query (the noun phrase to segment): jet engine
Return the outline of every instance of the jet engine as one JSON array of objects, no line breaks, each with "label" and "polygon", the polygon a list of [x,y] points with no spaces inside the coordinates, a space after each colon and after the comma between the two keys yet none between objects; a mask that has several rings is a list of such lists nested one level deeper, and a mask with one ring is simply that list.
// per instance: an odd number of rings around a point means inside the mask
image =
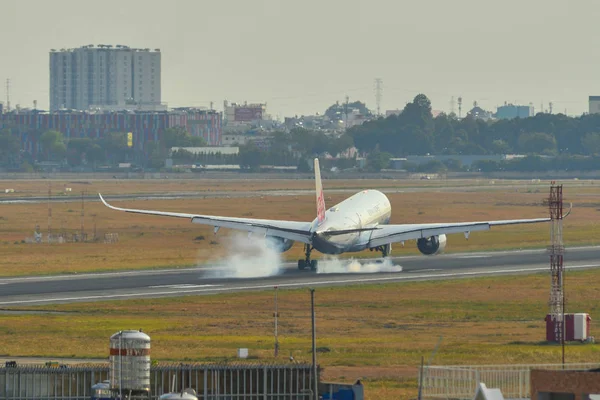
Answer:
[{"label": "jet engine", "polygon": [[273,236],[267,236],[267,243],[268,247],[283,253],[284,252],[288,250],[293,246],[294,242],[295,241],[279,237]]},{"label": "jet engine", "polygon": [[420,252],[425,255],[433,255],[438,254],[443,252],[446,246],[446,236],[447,235],[443,234],[438,236],[433,236],[426,238],[421,238],[417,240],[417,246]]}]

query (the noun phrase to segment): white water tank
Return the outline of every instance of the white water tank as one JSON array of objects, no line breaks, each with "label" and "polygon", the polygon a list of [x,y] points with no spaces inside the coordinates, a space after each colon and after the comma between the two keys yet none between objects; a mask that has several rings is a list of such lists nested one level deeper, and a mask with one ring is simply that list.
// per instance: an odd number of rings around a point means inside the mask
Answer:
[{"label": "white water tank", "polygon": [[131,391],[135,393],[142,392],[149,392],[150,388],[150,337],[141,331],[133,330],[119,331],[110,337],[110,386],[112,390],[116,390]]}]

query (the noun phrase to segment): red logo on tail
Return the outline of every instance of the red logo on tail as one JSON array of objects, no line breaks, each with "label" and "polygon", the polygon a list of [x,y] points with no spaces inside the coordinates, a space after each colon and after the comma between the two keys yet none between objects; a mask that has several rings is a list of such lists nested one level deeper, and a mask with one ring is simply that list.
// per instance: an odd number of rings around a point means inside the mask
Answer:
[{"label": "red logo on tail", "polygon": [[321,191],[317,199],[317,219],[319,224],[321,224],[325,219],[325,205],[324,201],[323,192]]}]

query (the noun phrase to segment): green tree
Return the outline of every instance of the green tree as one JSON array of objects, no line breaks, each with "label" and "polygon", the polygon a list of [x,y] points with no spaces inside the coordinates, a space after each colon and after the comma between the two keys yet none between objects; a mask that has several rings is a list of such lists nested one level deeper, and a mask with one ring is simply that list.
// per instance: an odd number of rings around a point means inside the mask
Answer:
[{"label": "green tree", "polygon": [[163,146],[166,150],[170,150],[173,147],[201,147],[206,146],[206,142],[203,137],[193,136],[189,134],[185,128],[180,126],[165,129],[161,136],[161,142]]},{"label": "green tree", "polygon": [[390,154],[386,152],[374,151],[369,154],[367,158],[367,168],[373,171],[379,172],[383,169],[388,168],[391,156]]},{"label": "green tree", "polygon": [[582,147],[585,153],[592,155],[596,155],[600,154],[600,133],[587,133],[581,140]]},{"label": "green tree", "polygon": [[86,160],[87,162],[87,153],[90,148],[94,145],[93,140],[89,138],[73,138],[68,141],[67,146],[67,162],[72,166],[77,166],[82,164]]},{"label": "green tree", "polygon": [[253,142],[249,142],[249,143],[239,148],[239,160],[240,167],[244,169],[257,170],[260,166],[263,160],[263,154],[257,146]]},{"label": "green tree", "polygon": [[511,153],[512,150],[506,141],[501,139],[497,139],[493,141],[490,147],[490,153],[493,154],[506,154]]},{"label": "green tree", "polygon": [[0,164],[8,167],[17,165],[18,166],[21,147],[18,135],[13,134],[10,129],[4,129],[0,131]]},{"label": "green tree", "polygon": [[63,159],[66,154],[66,146],[64,142],[64,138],[62,133],[57,131],[47,131],[41,135],[40,140],[45,156],[47,161],[59,161]]},{"label": "green tree", "polygon": [[109,132],[100,139],[99,144],[105,152],[105,159],[111,163],[115,164],[121,162],[127,161],[130,150],[127,146],[127,133],[119,132]]},{"label": "green tree", "polygon": [[519,136],[518,142],[519,150],[526,154],[556,154],[556,139],[551,134],[537,132],[535,133],[525,133]]},{"label": "green tree", "polygon": [[151,141],[146,144],[146,153],[147,155],[145,164],[148,168],[159,169],[165,166],[165,158],[161,146],[156,141]]},{"label": "green tree", "polygon": [[418,94],[413,100],[413,102],[407,104],[404,109],[399,118],[404,124],[418,127],[426,134],[432,134],[435,126],[433,121],[431,103],[429,99],[423,94]]}]

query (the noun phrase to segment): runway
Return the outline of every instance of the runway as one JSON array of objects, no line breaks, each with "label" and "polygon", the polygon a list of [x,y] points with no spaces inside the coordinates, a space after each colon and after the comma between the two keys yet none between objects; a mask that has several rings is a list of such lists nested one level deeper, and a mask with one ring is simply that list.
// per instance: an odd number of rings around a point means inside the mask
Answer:
[{"label": "runway", "polygon": [[[196,268],[108,273],[10,278],[0,278],[0,308],[20,306],[78,302],[85,302],[225,293],[253,290],[267,290],[276,286],[280,288],[322,287],[326,286],[450,279],[511,274],[549,273],[549,255],[543,250],[453,254],[429,257],[417,256],[392,258],[394,267],[378,272],[364,273],[365,269],[371,270],[382,268],[383,264],[374,263],[376,259],[360,260],[363,268],[354,272],[343,272],[327,273],[327,266],[320,268],[320,273],[296,270],[295,263],[284,264],[279,275],[266,277],[242,278],[218,277],[213,266],[204,266]],[[565,267],[567,271],[600,267],[600,247],[567,248],[565,255]]]}]

